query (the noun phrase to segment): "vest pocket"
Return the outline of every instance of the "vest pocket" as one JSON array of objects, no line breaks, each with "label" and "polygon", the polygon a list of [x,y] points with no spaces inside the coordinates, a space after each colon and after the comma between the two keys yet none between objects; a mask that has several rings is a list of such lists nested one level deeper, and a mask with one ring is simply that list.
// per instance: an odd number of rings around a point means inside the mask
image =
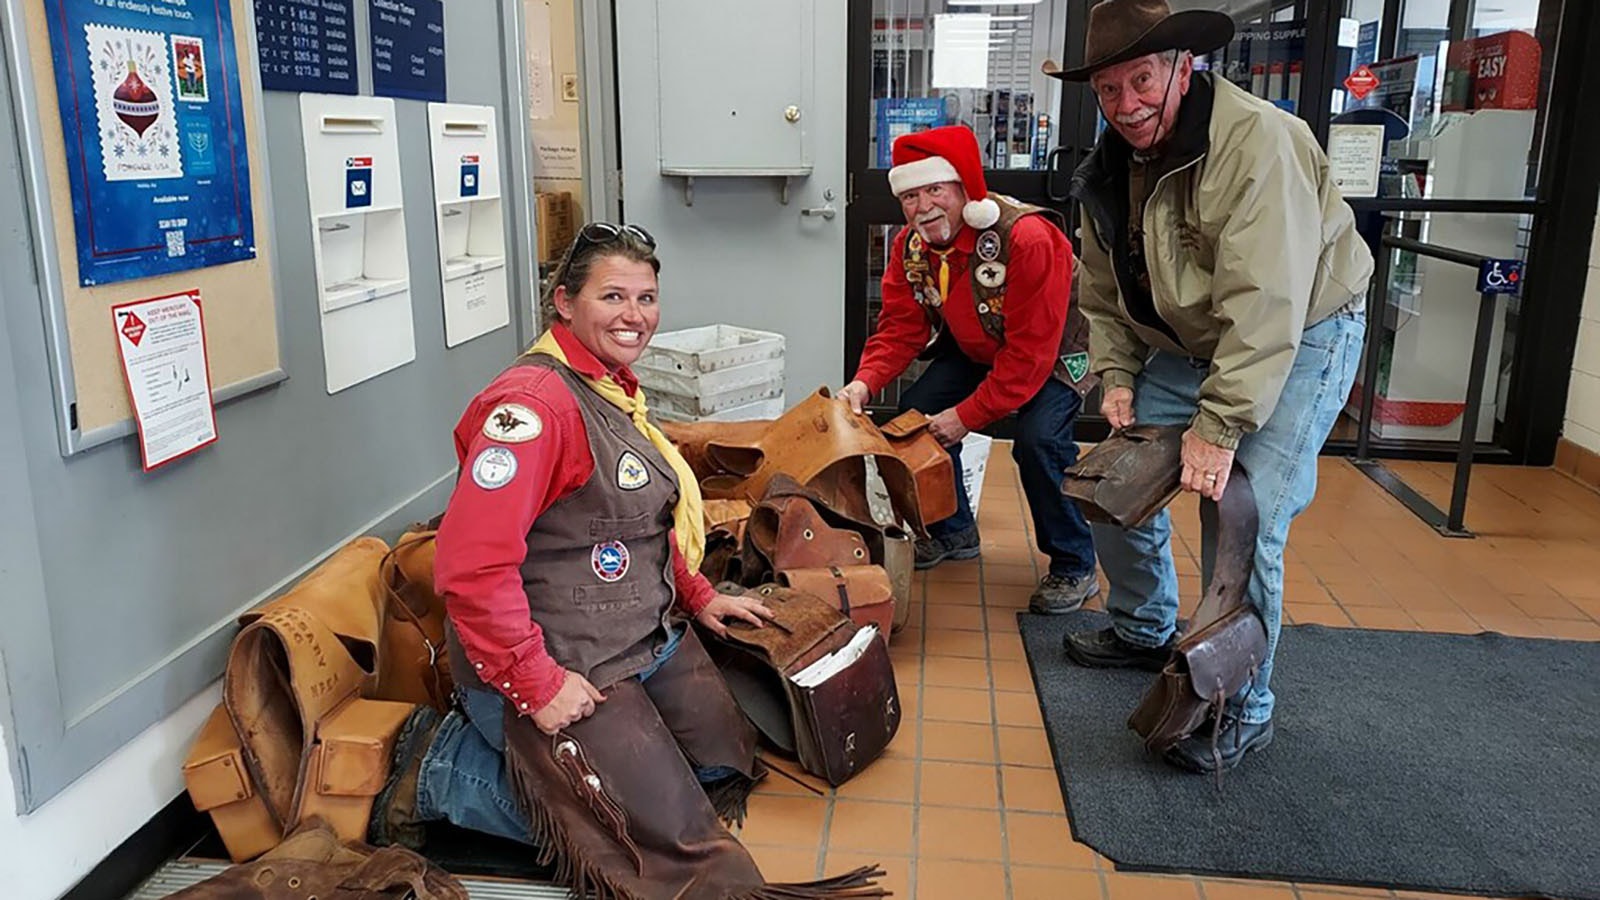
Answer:
[{"label": "vest pocket", "polygon": [[587,613],[608,613],[634,609],[642,605],[643,599],[636,584],[629,582],[620,582],[615,584],[581,585],[574,587],[573,593],[574,604]]},{"label": "vest pocket", "polygon": [[589,536],[595,540],[628,540],[655,533],[656,529],[651,526],[654,516],[650,513],[641,513],[634,516],[622,518],[595,518],[590,521]]}]

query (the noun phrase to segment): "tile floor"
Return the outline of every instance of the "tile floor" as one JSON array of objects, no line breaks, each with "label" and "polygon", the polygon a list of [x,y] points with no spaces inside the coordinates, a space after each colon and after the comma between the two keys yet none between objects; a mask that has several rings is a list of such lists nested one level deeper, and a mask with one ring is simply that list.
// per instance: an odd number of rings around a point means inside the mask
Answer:
[{"label": "tile floor", "polygon": [[[888,871],[886,882],[897,898],[984,900],[1254,900],[1424,896],[1349,887],[1123,874],[1071,835],[1015,620],[1040,572],[1009,445],[996,442],[981,497],[982,560],[943,564],[917,578],[921,600],[891,646],[905,714],[900,732],[882,760],[837,791],[816,790],[774,773],[753,797],[742,837],[770,878],[801,880],[875,862]],[[1342,459],[1324,458],[1318,498],[1292,529],[1286,568],[1286,619],[1292,622],[1469,633],[1491,630],[1515,635],[1600,640],[1600,496],[1553,470],[1476,467],[1466,522],[1480,537],[1454,541],[1437,535]],[[1199,599],[1198,502],[1186,495],[1175,502],[1175,554],[1188,605]],[[1390,467],[1436,504],[1447,504],[1452,471],[1447,465],[1395,463]]]}]

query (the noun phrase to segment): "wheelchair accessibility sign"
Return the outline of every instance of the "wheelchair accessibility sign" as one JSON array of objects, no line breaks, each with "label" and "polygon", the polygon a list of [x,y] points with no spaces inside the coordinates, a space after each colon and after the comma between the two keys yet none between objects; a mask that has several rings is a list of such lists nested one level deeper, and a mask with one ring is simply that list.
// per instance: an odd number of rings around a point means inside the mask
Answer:
[{"label": "wheelchair accessibility sign", "polygon": [[1477,287],[1479,293],[1495,295],[1519,293],[1523,275],[1523,264],[1522,260],[1497,259],[1486,259],[1480,264],[1478,276]]}]

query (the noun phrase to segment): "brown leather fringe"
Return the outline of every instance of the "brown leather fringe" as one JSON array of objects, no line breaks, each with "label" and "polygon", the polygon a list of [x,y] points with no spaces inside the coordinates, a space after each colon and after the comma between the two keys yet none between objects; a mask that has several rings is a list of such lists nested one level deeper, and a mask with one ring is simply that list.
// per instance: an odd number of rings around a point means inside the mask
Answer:
[{"label": "brown leather fringe", "polygon": [[[506,753],[506,762],[517,798],[531,824],[530,840],[538,849],[537,865],[555,864],[553,883],[568,890],[576,897],[598,900],[652,900],[631,893],[607,877],[603,871],[581,859],[563,830],[535,799],[534,787],[537,783],[514,753]],[[768,883],[749,892],[727,896],[727,900],[866,900],[891,896],[890,892],[876,884],[873,879],[884,877],[886,871],[876,866],[864,866],[841,875],[813,882],[793,883]],[[738,816],[743,820],[749,794],[758,780],[739,777],[725,780],[733,784],[725,792],[733,795],[735,785],[742,781],[742,793],[737,799]]]},{"label": "brown leather fringe", "polygon": [[720,820],[730,827],[742,826],[747,814],[749,797],[760,780],[760,776],[753,778],[747,777],[742,774],[734,774],[718,781],[704,786],[707,797]]}]

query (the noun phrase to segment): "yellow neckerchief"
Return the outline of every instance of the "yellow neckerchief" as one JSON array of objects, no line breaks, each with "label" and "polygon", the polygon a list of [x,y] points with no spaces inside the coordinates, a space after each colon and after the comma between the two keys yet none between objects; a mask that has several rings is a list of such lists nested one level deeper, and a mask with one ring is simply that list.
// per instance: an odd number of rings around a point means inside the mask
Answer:
[{"label": "yellow neckerchief", "polygon": [[552,357],[573,371],[602,398],[629,416],[634,425],[669,463],[677,476],[679,496],[674,512],[674,526],[679,547],[691,572],[698,572],[704,554],[705,542],[702,498],[695,475],[686,461],[667,437],[647,419],[646,399],[642,388],[637,389],[633,398],[609,375],[597,380],[573,369],[552,331],[547,330],[526,353],[542,353]]}]

